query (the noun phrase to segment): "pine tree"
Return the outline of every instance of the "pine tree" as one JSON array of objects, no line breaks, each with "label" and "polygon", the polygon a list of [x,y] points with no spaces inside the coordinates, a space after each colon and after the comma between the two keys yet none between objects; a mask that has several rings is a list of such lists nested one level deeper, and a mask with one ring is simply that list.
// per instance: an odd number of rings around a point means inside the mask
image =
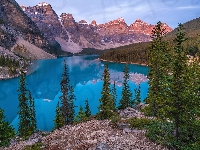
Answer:
[{"label": "pine tree", "polygon": [[140,84],[138,88],[139,89],[135,89],[135,99],[134,100],[136,104],[137,105],[141,103],[140,92]]},{"label": "pine tree", "polygon": [[61,89],[62,95],[60,97],[62,105],[61,103],[61,105],[62,115],[64,119],[64,124],[67,125],[72,124],[74,120],[75,111],[74,109],[75,105],[74,107],[74,102],[76,99],[75,95],[74,94],[74,90],[72,86],[71,87],[70,82],[69,75],[65,59],[64,61],[63,72],[61,81],[60,86],[61,84]]},{"label": "pine tree", "polygon": [[112,96],[114,104],[114,110],[116,110],[116,106],[117,98],[116,85],[114,80],[114,82],[113,87],[111,91]]},{"label": "pine tree", "polygon": [[75,105],[74,107],[74,102],[76,99],[75,95],[74,94],[74,90],[72,86],[70,86],[69,89],[69,108],[68,112],[69,112],[68,120],[68,124],[72,124],[74,121],[75,111],[74,109]]},{"label": "pine tree", "polygon": [[106,119],[110,118],[113,114],[114,108],[114,103],[111,92],[110,91],[110,76],[108,67],[108,63],[107,65],[106,63],[103,75],[103,81],[104,81],[103,85],[102,92],[101,91],[102,96],[99,101],[100,101],[100,106],[98,107],[99,111],[99,113],[97,115],[98,118],[101,119]]},{"label": "pine tree", "polygon": [[69,84],[70,80],[69,79],[69,75],[65,59],[63,63],[64,64],[63,68],[63,72],[61,82],[60,81],[62,95],[60,96],[62,107],[61,105],[62,115],[64,120],[64,124],[69,124],[69,106],[70,108],[69,103]]},{"label": "pine tree", "polygon": [[5,119],[4,112],[1,108],[0,111],[0,147],[3,147],[8,145],[10,140],[15,136],[15,133],[13,127],[9,125],[9,124]]},{"label": "pine tree", "polygon": [[89,105],[88,99],[86,99],[85,106],[85,113],[86,117],[90,117],[91,115],[91,111]]},{"label": "pine tree", "polygon": [[120,104],[118,108],[119,109],[124,109],[128,107],[132,107],[133,102],[132,101],[132,93],[131,93],[128,81],[129,81],[129,70],[127,64],[126,64],[123,73],[124,71],[124,79],[123,84],[122,95],[122,99],[120,100]]},{"label": "pine tree", "polygon": [[86,120],[86,115],[81,105],[80,106],[78,114],[75,119],[77,121],[75,122],[84,121]]},{"label": "pine tree", "polygon": [[[148,63],[149,71],[148,75],[149,81],[149,91],[148,96],[146,100],[146,103],[150,105],[146,108],[148,110],[148,114],[150,115],[157,116],[158,114],[159,108],[158,103],[159,103],[166,100],[163,100],[169,95],[165,95],[168,84],[167,85],[168,79],[166,76],[169,71],[170,65],[171,60],[170,60],[168,48],[168,43],[163,40],[164,35],[166,34],[165,30],[166,30],[161,22],[158,22],[156,26],[153,28],[151,37],[152,41],[148,50]],[[165,83],[167,84],[162,84]]]},{"label": "pine tree", "polygon": [[19,125],[18,129],[19,135],[20,136],[25,138],[31,135],[32,133],[31,129],[29,128],[31,127],[30,112],[29,106],[28,99],[26,95],[27,92],[25,80],[25,73],[22,71],[21,70],[20,80],[19,82],[20,86],[18,90],[21,93],[18,95],[19,103],[19,113],[18,111],[19,117],[19,122],[18,127]]},{"label": "pine tree", "polygon": [[58,129],[64,126],[64,117],[63,119],[61,108],[59,103],[58,101],[56,108],[56,115],[54,121],[54,129]]},{"label": "pine tree", "polygon": [[173,63],[172,72],[172,78],[170,86],[170,96],[171,98],[168,103],[169,103],[168,108],[172,108],[165,112],[166,117],[169,117],[170,120],[173,120],[174,126],[174,130],[176,141],[179,142],[180,145],[184,145],[184,142],[191,142],[191,141],[195,142],[195,140],[198,136],[197,135],[198,127],[200,130],[200,126],[196,123],[198,119],[196,118],[200,116],[200,103],[199,99],[200,99],[199,91],[200,87],[199,83],[200,77],[200,71],[199,60],[197,59],[192,63],[188,64],[188,60],[187,56],[188,52],[187,50],[183,48],[183,44],[185,40],[186,41],[184,29],[182,24],[179,24],[179,27],[177,28],[178,32],[174,41],[175,42],[175,46],[173,50],[173,54],[172,59],[173,57],[172,65]]},{"label": "pine tree", "polygon": [[34,98],[32,96],[30,91],[28,91],[29,103],[30,103],[29,106],[30,111],[29,109],[30,115],[30,126],[31,124],[30,129],[33,134],[35,132],[37,128],[36,119],[36,114],[35,107]]}]

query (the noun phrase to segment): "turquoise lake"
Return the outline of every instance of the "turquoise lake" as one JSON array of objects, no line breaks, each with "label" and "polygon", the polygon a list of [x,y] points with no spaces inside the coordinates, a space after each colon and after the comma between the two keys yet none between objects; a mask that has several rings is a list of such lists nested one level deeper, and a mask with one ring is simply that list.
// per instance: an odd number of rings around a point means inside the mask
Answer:
[{"label": "turquoise lake", "polygon": [[[65,59],[67,63],[70,77],[70,83],[73,85],[76,97],[75,106],[85,106],[85,101],[88,97],[90,107],[93,115],[98,112],[99,100],[101,96],[101,91],[103,83],[101,79],[104,68],[105,62],[97,60],[98,56],[74,56],[72,57],[64,57],[56,59],[36,61],[33,69],[35,70],[32,74],[28,75],[26,79],[27,87],[31,92],[35,100],[37,124],[38,129],[45,131],[50,131],[54,125],[53,121],[55,114],[56,105],[59,100],[60,92],[60,83],[63,65],[63,60]],[[0,108],[4,109],[6,118],[7,122],[8,121],[12,124],[15,129],[17,129],[18,119],[17,113],[18,111],[18,91],[17,93],[19,77],[14,79],[4,80],[0,81]],[[111,80],[117,80],[112,78],[112,76],[116,77],[121,74],[124,68],[124,64],[114,63],[109,63],[109,70],[111,74]],[[129,72],[142,74],[147,75],[148,71],[148,67],[144,66],[136,65],[129,65]],[[140,83],[141,89],[141,99],[143,100],[147,97],[148,89],[148,81]],[[117,86],[117,95],[118,103],[121,98],[122,86]],[[131,81],[129,83],[134,96],[134,89],[138,86]],[[119,85],[123,82],[122,81],[118,81]],[[78,109],[79,108],[75,108],[77,114]],[[111,83],[111,87],[113,86]]]}]

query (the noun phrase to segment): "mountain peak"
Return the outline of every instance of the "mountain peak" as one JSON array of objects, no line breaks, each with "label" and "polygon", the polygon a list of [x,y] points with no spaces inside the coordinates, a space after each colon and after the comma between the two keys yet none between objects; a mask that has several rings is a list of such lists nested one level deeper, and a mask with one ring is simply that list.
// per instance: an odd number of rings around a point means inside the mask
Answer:
[{"label": "mountain peak", "polygon": [[84,20],[82,20],[77,23],[81,24],[86,24],[88,23]]},{"label": "mountain peak", "polygon": [[126,22],[123,20],[125,19],[121,17],[117,19],[119,22]]},{"label": "mountain peak", "polygon": [[140,19],[136,19],[135,23],[136,22],[144,22]]},{"label": "mountain peak", "polygon": [[97,26],[97,24],[95,20],[94,19],[91,23],[91,25],[96,26]]},{"label": "mountain peak", "polygon": [[45,2],[42,2],[37,5],[39,6],[48,6],[49,4]]}]

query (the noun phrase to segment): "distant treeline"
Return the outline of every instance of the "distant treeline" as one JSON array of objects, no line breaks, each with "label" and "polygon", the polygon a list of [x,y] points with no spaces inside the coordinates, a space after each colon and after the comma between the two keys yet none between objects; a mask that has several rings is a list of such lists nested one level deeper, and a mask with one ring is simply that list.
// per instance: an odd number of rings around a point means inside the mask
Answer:
[{"label": "distant treeline", "polygon": [[103,54],[101,54],[100,59],[102,59],[110,61],[120,62],[137,63],[146,63],[147,61],[147,51],[149,43],[150,42],[145,42],[143,43],[137,43],[120,47],[116,48],[108,49],[110,50],[105,50]]},{"label": "distant treeline", "polygon": [[4,55],[0,56],[0,66],[5,67],[9,67],[9,68],[13,67],[17,68],[21,66],[20,65],[19,61],[17,61],[14,59],[9,58],[8,56],[2,56]]},{"label": "distant treeline", "polygon": [[101,55],[104,51],[105,50],[100,50],[93,48],[82,48],[84,49],[80,52],[75,54],[76,56],[81,55]]}]

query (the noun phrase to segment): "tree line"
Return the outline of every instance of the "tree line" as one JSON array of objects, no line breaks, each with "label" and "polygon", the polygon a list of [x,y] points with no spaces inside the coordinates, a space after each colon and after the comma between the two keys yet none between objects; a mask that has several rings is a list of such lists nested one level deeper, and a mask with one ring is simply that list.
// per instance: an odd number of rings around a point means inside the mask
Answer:
[{"label": "tree line", "polygon": [[12,76],[13,75],[17,73],[17,69],[21,68],[20,67],[20,62],[14,59],[10,58],[7,56],[1,55],[0,58],[0,66],[3,67],[8,67],[9,68],[9,72]]}]

